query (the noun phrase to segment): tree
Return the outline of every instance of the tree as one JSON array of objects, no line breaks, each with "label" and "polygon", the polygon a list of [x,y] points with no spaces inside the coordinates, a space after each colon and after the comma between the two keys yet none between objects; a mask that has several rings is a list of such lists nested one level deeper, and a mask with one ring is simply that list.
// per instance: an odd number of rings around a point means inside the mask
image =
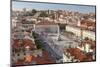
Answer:
[{"label": "tree", "polygon": [[42,11],[40,15],[40,17],[48,17],[48,13],[47,15],[46,12]]},{"label": "tree", "polygon": [[37,11],[34,9],[33,8],[31,12],[32,14],[33,16]]}]

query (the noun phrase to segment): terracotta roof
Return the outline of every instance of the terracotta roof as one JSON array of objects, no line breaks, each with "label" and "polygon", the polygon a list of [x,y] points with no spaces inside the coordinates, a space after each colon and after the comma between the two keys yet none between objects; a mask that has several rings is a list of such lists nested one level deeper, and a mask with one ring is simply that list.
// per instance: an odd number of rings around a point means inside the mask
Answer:
[{"label": "terracotta roof", "polygon": [[95,22],[88,20],[83,20],[82,19],[81,24],[85,24],[90,25],[95,24]]},{"label": "terracotta roof", "polygon": [[81,27],[85,27],[83,28],[87,27],[86,28],[91,26],[95,28],[96,23],[92,21],[88,20],[82,20],[81,23]]},{"label": "terracotta roof", "polygon": [[49,56],[48,52],[44,51],[43,52],[43,57],[49,57]]},{"label": "terracotta roof", "polygon": [[52,63],[56,63],[54,59],[53,58],[49,56],[48,52],[44,51],[43,50],[43,54],[41,58],[40,56],[34,57],[33,55],[33,61],[37,62],[35,63],[38,64],[45,64]]},{"label": "terracotta roof", "polygon": [[80,49],[76,48],[69,48],[68,50],[67,48],[67,53],[68,51],[71,55],[72,56],[76,57],[75,58],[75,59],[79,59],[80,61],[84,61],[84,58],[86,58],[86,55],[82,53]]},{"label": "terracotta roof", "polygon": [[12,43],[12,48],[16,49],[20,47],[21,46],[25,47],[28,46],[32,48],[36,49],[36,46],[31,40],[27,39],[22,39],[22,41],[21,39],[22,43],[18,42],[20,41],[19,39],[15,39],[13,45]]},{"label": "terracotta roof", "polygon": [[56,63],[52,58],[44,58],[38,57],[36,60],[36,64],[45,64]]},{"label": "terracotta roof", "polygon": [[31,55],[26,55],[25,58],[25,62],[27,62],[31,63],[32,61],[33,56]]},{"label": "terracotta roof", "polygon": [[18,42],[21,40],[17,39],[14,39],[14,43],[12,44],[12,48],[16,49],[21,46],[21,43]]},{"label": "terracotta roof", "polygon": [[36,57],[32,55],[30,56],[26,56],[24,61],[23,59],[22,61],[20,60],[14,64],[19,65],[24,65],[24,63],[30,63],[30,65],[32,61],[36,62],[36,64],[47,64],[56,63],[53,58],[49,57],[48,58],[46,57],[42,57],[38,56]]},{"label": "terracotta roof", "polygon": [[48,52],[44,51],[43,50],[43,55],[41,56],[37,56],[37,57],[33,55],[29,55],[25,56],[25,59],[23,60],[18,60],[18,62],[14,64],[19,65],[23,65],[25,63],[30,63],[30,65],[33,61],[37,63],[35,64],[47,64],[56,63],[56,62],[53,58],[49,56]]},{"label": "terracotta roof", "polygon": [[23,65],[24,64],[24,60],[20,60],[16,62],[15,65]]},{"label": "terracotta roof", "polygon": [[30,45],[34,43],[30,40],[28,39],[23,39],[23,44],[28,45]]},{"label": "terracotta roof", "polygon": [[93,60],[92,55],[92,53],[87,53],[86,56],[87,57],[83,60],[86,61],[92,61]]}]

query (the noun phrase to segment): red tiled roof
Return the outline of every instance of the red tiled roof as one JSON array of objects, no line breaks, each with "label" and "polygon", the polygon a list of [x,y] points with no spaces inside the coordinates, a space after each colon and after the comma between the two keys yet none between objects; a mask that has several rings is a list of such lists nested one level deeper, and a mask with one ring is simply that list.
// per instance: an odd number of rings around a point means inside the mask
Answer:
[{"label": "red tiled roof", "polygon": [[13,44],[12,47],[16,49],[20,47],[22,45],[24,47],[29,46],[30,46],[30,47],[35,49],[36,48],[36,44],[35,46],[34,44],[31,40],[27,39],[25,39],[21,40],[23,42],[21,43],[23,44],[19,43],[20,40],[17,39],[15,39]]},{"label": "red tiled roof", "polygon": [[26,55],[25,58],[25,62],[31,63],[33,59],[32,60],[33,56],[31,55]]},{"label": "red tiled roof", "polygon": [[68,52],[72,55],[70,56],[74,56],[76,58],[74,59],[79,59],[81,61],[85,60],[83,59],[86,58],[86,55],[82,53],[80,49],[76,48],[70,48],[66,50],[68,51],[66,52]]},{"label": "red tiled roof", "polygon": [[26,45],[32,45],[33,43],[31,40],[27,39],[23,39],[23,44]]},{"label": "red tiled roof", "polygon": [[81,24],[85,24],[90,26],[91,25],[95,24],[95,22],[88,20],[83,20],[82,19]]},{"label": "red tiled roof", "polygon": [[26,61],[26,60],[20,61],[20,60],[15,64],[18,65],[22,65],[26,62],[27,63],[31,63],[33,61],[35,61],[37,65],[38,64],[46,64],[57,63],[50,57],[46,58],[48,57],[42,57],[38,56],[36,57],[32,55],[33,56],[29,56],[32,57],[28,59],[29,62]]},{"label": "red tiled roof", "polygon": [[53,63],[57,63],[51,58],[49,58],[37,57],[36,61],[35,59],[37,65],[38,64],[44,64]]},{"label": "red tiled roof", "polygon": [[13,44],[12,45],[13,48],[18,49],[16,48],[20,47],[19,39],[15,39]]},{"label": "red tiled roof", "polygon": [[48,52],[44,51],[43,52],[43,57],[49,57],[49,56]]},{"label": "red tiled roof", "polygon": [[24,64],[24,60],[20,60],[15,63],[17,65],[23,65]]},{"label": "red tiled roof", "polygon": [[92,21],[88,20],[82,20],[81,23],[81,27],[87,28],[88,27],[93,26],[91,27],[95,28],[96,23]]},{"label": "red tiled roof", "polygon": [[44,51],[43,52],[43,56],[41,58],[40,56],[34,57],[33,55],[33,59],[36,63],[37,64],[45,64],[52,63],[56,63],[54,59],[53,58],[49,56],[48,52]]}]

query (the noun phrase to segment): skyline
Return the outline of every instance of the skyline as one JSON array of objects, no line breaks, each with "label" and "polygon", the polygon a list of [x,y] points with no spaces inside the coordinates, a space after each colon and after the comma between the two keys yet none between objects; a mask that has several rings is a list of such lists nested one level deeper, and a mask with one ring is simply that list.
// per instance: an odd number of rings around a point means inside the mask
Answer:
[{"label": "skyline", "polygon": [[84,13],[88,13],[92,12],[95,13],[95,6],[92,6],[80,5],[66,4],[60,4],[50,3],[46,3],[32,2],[28,2],[16,1],[12,1],[12,9],[15,10],[19,10],[24,8],[28,9],[32,9],[43,10],[65,10],[77,12]]}]

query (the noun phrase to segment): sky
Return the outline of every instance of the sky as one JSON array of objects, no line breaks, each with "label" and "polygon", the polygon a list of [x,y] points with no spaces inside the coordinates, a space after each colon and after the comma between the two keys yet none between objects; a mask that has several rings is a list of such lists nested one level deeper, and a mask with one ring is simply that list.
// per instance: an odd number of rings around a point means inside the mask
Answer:
[{"label": "sky", "polygon": [[37,2],[39,3],[35,2],[25,2],[17,1],[13,1],[12,4],[12,9],[15,10],[24,9],[22,8],[31,9],[44,10],[49,10],[47,9],[52,10],[63,10],[76,11],[83,13],[95,12],[95,6],[88,6],[84,5],[86,6],[81,5],[77,5],[67,4],[61,4],[47,3],[41,3]]}]

